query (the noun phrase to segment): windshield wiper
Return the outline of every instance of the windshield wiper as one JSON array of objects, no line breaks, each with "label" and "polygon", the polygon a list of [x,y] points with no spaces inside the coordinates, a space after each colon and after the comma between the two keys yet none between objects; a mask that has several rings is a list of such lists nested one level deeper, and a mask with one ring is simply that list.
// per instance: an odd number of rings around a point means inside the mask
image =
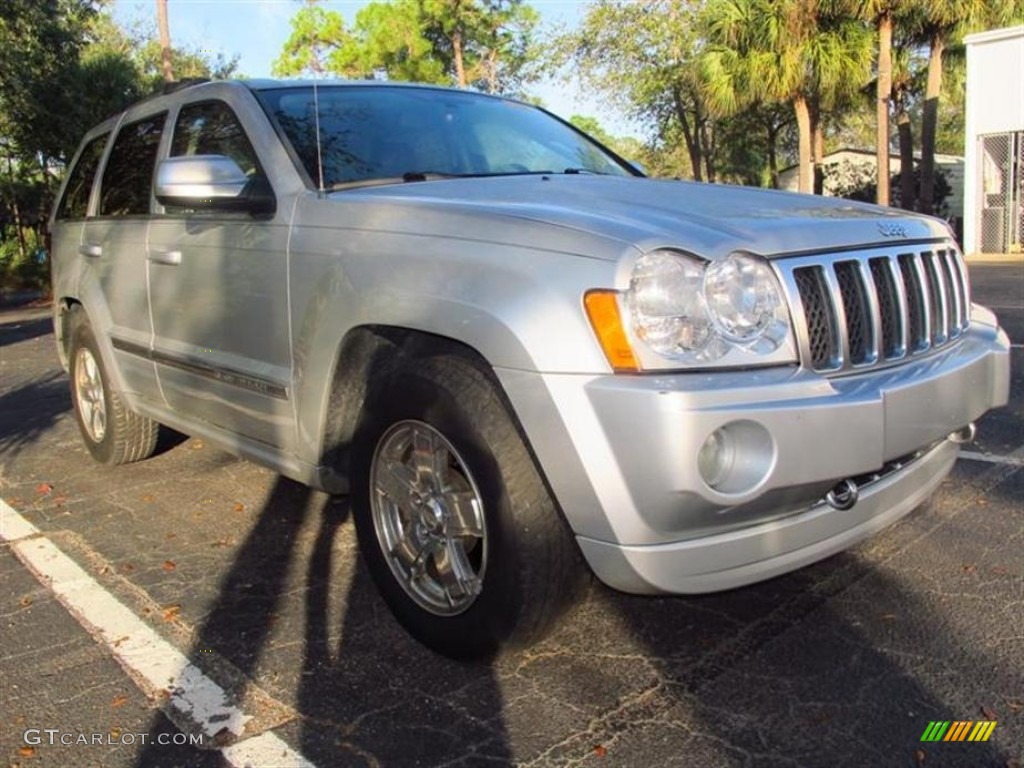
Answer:
[{"label": "windshield wiper", "polygon": [[569,175],[609,175],[602,172],[580,167],[570,167],[564,169],[562,173]]},{"label": "windshield wiper", "polygon": [[401,178],[404,183],[454,178],[463,178],[475,176],[478,174],[469,174],[447,173],[432,171],[407,171],[402,174]]}]

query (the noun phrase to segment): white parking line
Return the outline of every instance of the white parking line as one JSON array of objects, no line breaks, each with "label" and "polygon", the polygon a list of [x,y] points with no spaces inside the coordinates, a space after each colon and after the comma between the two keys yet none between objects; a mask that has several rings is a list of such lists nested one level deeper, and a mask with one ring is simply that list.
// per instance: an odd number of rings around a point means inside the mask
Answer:
[{"label": "white parking line", "polygon": [[963,459],[988,463],[1012,466],[1024,466],[1024,458],[1013,456],[1007,456],[984,454],[972,451],[961,450],[959,456]]},{"label": "white parking line", "polygon": [[[168,696],[167,703],[196,726],[212,744],[216,735],[226,728],[236,737],[244,736],[245,725],[252,717],[230,703],[225,690],[208,677],[185,656],[105,589],[18,512],[0,499],[0,540],[8,542],[17,557],[99,643],[103,644],[146,694],[155,697]],[[271,765],[286,768],[314,768],[313,764],[273,733],[268,731],[223,747],[220,751],[229,764],[237,767]]]}]

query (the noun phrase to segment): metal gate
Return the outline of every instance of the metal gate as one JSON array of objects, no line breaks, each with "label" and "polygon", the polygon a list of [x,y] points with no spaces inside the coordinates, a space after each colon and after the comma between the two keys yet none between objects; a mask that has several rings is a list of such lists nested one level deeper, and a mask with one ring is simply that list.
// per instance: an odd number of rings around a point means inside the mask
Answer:
[{"label": "metal gate", "polygon": [[1019,252],[1024,231],[1024,132],[1017,132],[994,134],[981,137],[981,199],[980,218],[978,229],[980,233],[980,250],[984,253],[998,253]]}]

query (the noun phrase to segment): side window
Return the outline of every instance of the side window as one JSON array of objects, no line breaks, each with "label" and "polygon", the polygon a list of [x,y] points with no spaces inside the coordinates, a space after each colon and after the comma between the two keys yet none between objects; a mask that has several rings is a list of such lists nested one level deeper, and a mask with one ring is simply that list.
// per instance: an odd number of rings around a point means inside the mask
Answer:
[{"label": "side window", "polygon": [[256,155],[248,138],[233,111],[223,102],[210,101],[185,105],[181,108],[175,125],[170,156],[211,155],[222,155],[233,159],[248,176],[254,176],[258,169]]},{"label": "side window", "polygon": [[123,126],[118,133],[105,169],[101,185],[100,216],[112,216],[146,214],[150,213],[150,197],[155,162],[166,114],[163,113]]},{"label": "side window", "polygon": [[93,139],[85,148],[80,155],[77,162],[70,172],[69,179],[62,198],[57,210],[56,219],[63,219],[84,218],[87,214],[90,193],[99,163],[110,134],[104,134]]}]

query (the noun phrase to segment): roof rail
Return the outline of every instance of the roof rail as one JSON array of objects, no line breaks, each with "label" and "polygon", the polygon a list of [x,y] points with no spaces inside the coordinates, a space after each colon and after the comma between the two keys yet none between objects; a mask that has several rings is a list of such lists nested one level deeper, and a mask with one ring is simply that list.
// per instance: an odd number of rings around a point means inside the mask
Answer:
[{"label": "roof rail", "polygon": [[211,78],[203,77],[193,77],[191,78],[184,78],[180,80],[168,82],[164,82],[160,94],[165,95],[196,85],[211,82]]}]

